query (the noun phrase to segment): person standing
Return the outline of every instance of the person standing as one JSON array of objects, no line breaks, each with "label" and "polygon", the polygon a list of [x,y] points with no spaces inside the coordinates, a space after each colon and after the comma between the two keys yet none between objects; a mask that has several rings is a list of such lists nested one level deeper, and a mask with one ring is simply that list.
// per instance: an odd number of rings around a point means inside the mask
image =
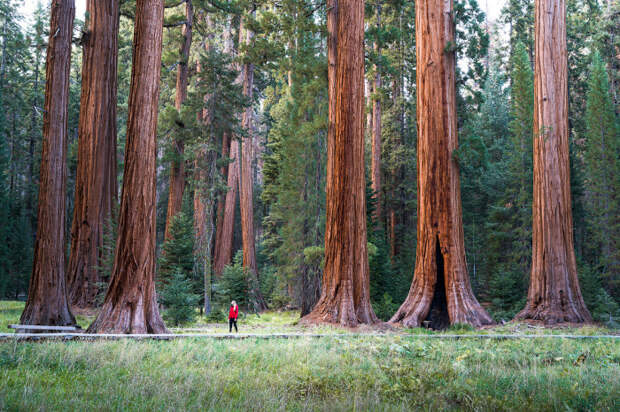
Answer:
[{"label": "person standing", "polygon": [[238,332],[237,323],[238,314],[239,310],[236,301],[232,300],[229,312],[229,334],[230,332],[231,334],[233,325],[234,325],[235,331]]}]

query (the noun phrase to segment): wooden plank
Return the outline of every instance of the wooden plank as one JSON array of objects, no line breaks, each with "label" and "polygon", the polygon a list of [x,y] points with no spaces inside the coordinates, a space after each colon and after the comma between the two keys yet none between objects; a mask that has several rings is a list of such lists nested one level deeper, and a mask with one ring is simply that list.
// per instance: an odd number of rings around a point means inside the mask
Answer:
[{"label": "wooden plank", "polygon": [[82,329],[72,326],[56,326],[34,325],[27,325],[13,324],[9,324],[8,327],[9,329],[26,330],[43,330],[66,331],[77,331]]}]

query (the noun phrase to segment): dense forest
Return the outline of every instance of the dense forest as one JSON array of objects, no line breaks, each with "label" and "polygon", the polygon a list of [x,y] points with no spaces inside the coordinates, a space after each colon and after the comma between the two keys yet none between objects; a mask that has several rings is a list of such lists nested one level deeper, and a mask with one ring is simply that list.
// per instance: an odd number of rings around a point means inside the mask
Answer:
[{"label": "dense forest", "polygon": [[[519,318],[543,320],[548,323],[596,321],[617,327],[620,317],[620,5],[617,0],[507,0],[498,20],[489,21],[477,0],[417,2],[398,0],[135,0],[88,0],[84,19],[76,17],[73,1],[40,2],[30,20],[19,14],[20,0],[0,0],[0,298],[27,301],[22,323],[73,325],[75,311],[97,309],[91,331],[160,332],[168,325],[186,322],[199,313],[221,320],[232,298],[246,311],[259,312],[267,308],[300,310],[303,322],[329,322],[352,326],[384,320],[409,326],[467,323],[477,326]],[[551,18],[544,8],[554,3],[566,6]]]}]

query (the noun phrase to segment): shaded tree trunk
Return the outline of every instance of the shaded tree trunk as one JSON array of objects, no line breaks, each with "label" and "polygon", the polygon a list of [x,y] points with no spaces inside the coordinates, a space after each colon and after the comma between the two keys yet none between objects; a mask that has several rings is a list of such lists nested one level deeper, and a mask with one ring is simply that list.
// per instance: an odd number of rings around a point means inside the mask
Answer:
[{"label": "shaded tree trunk", "polygon": [[458,146],[456,108],[455,69],[455,54],[445,46],[454,42],[453,1],[429,1],[417,0],[416,5],[417,95],[418,153],[417,173],[418,177],[418,217],[416,263],[414,277],[408,297],[390,321],[408,327],[418,326],[428,319],[432,328],[443,328],[449,324],[464,323],[479,326],[492,323],[491,318],[479,304],[473,294],[468,277],[465,254],[458,164],[451,156]]},{"label": "shaded tree trunk", "polygon": [[[372,127],[371,144],[372,148],[371,153],[371,176],[372,182],[371,186],[376,200],[376,208],[374,217],[376,221],[380,221],[382,214],[381,179],[381,102],[378,95],[382,86],[380,67],[375,63],[374,91],[374,95],[372,101]],[[377,26],[380,30],[381,20],[381,6],[377,4]],[[374,52],[378,57],[381,52],[378,39],[374,44]]]},{"label": "shaded tree trunk", "polygon": [[228,166],[227,184],[228,190],[225,197],[221,231],[220,243],[217,247],[216,258],[214,269],[216,276],[221,275],[224,267],[230,263],[232,258],[234,227],[234,221],[235,209],[239,187],[240,160],[239,143],[238,139],[232,138],[230,144],[230,151],[229,155],[232,161]]},{"label": "shaded tree trunk", "polygon": [[[216,234],[214,254],[214,273],[218,276],[222,273],[217,271],[218,262],[221,262],[220,255],[221,253],[224,217],[227,193],[223,193],[219,196],[218,200],[216,216]],[[230,152],[231,142],[229,133],[225,132],[222,136],[222,158],[226,159],[230,157]],[[229,164],[227,163],[221,167],[220,172],[224,179],[227,180],[229,171]]]},{"label": "shaded tree trunk", "polygon": [[117,243],[111,281],[102,309],[89,329],[91,333],[160,333],[167,332],[157,306],[154,281],[155,270],[156,216],[156,142],[163,25],[163,0],[137,0],[134,35],[133,58],[125,157],[124,181],[122,190]]},{"label": "shaded tree trunk", "polygon": [[367,250],[364,157],[364,2],[360,0],[329,0],[327,20],[328,34],[328,78],[329,110],[326,199],[325,266],[322,284],[321,297],[312,311],[301,320],[305,323],[337,323],[344,326],[355,326],[361,323],[374,323],[378,321],[370,304],[369,287],[369,268]]},{"label": "shaded tree trunk", "polygon": [[533,203],[532,262],[527,303],[525,308],[517,315],[515,319],[534,319],[550,324],[562,322],[588,322],[592,320],[583,300],[578,282],[573,240],[570,179],[568,119],[567,55],[566,44],[566,6],[564,0],[535,0],[535,59],[534,106],[534,180]]},{"label": "shaded tree trunk", "polygon": [[83,308],[93,306],[98,291],[97,283],[101,281],[98,269],[101,264],[104,228],[107,221],[110,217],[117,199],[116,130],[118,31],[119,23],[119,0],[106,0],[102,1],[88,0],[87,5],[87,27],[83,39],[82,87],[78,133],[78,161],[75,191],[75,205],[71,233],[71,251],[67,275],[70,304]]},{"label": "shaded tree trunk", "polygon": [[[165,239],[169,239],[172,222],[173,217],[181,211],[185,182],[184,141],[180,138],[175,138],[173,143],[176,157],[171,163],[170,168],[170,176],[169,193],[165,232]],[[192,41],[193,9],[191,0],[187,0],[185,13],[186,21],[183,27],[182,32],[183,39],[179,53],[179,63],[177,69],[175,107],[179,113],[183,104],[187,97],[187,93],[189,73],[189,54]]]},{"label": "shaded tree trunk", "polygon": [[64,223],[65,211],[66,161],[69,88],[71,52],[71,43],[75,10],[74,0],[53,0],[51,6],[50,33],[47,54],[46,79],[43,131],[43,144],[40,177],[37,236],[35,241],[34,262],[26,305],[20,319],[20,324],[41,325],[76,325],[75,319],[71,312],[67,299],[65,272],[65,227]]},{"label": "shaded tree trunk", "polygon": [[[222,158],[232,158],[234,163],[228,163],[222,167],[221,172],[227,183],[228,190],[220,196],[218,202],[216,235],[214,255],[214,275],[220,276],[224,267],[231,261],[233,235],[234,215],[234,206],[236,201],[238,186],[238,177],[239,171],[238,154],[233,157],[233,144],[239,145],[235,139],[231,138],[230,132],[224,132],[222,139]],[[232,53],[233,47],[232,24],[228,21],[226,27],[224,34],[224,50],[225,54]],[[239,73],[237,81],[241,80]],[[235,151],[238,152],[238,145]],[[231,177],[231,170],[233,174]]]},{"label": "shaded tree trunk", "polygon": [[[256,311],[266,310],[267,306],[258,286],[258,270],[256,261],[254,227],[253,204],[253,175],[252,171],[254,131],[252,127],[253,109],[251,105],[243,111],[242,126],[247,134],[241,141],[241,157],[239,182],[240,204],[243,252],[243,266],[248,270],[250,286],[253,296]],[[242,65],[243,87],[243,95],[251,101],[253,93],[254,64],[248,62]],[[247,29],[242,21],[240,29],[240,41],[249,46],[253,37],[251,30]]]}]

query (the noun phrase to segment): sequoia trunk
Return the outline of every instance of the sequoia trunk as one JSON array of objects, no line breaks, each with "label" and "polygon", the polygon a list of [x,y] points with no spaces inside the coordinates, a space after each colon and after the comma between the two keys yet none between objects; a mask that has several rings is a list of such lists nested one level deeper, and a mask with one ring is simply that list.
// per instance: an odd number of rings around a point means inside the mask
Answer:
[{"label": "sequoia trunk", "polygon": [[[381,179],[381,101],[379,95],[382,85],[380,69],[379,65],[375,64],[374,67],[375,72],[374,85],[374,92],[372,102],[372,126],[371,143],[372,147],[371,154],[371,170],[372,188],[376,201],[375,219],[380,222],[382,214]],[[381,21],[381,6],[377,5],[377,28],[380,29]],[[378,39],[374,44],[374,52],[378,57],[381,52]]]},{"label": "sequoia trunk", "polygon": [[[224,131],[222,139],[222,158],[231,158],[233,163],[228,163],[223,166],[221,170],[222,175],[227,181],[227,189],[226,193],[221,194],[218,202],[216,236],[214,255],[214,275],[220,276],[224,267],[231,261],[234,219],[234,208],[237,196],[239,167],[238,159],[238,155],[233,156],[233,143],[238,144],[232,136],[230,131]],[[224,53],[227,55],[233,52],[233,46],[232,25],[230,19],[226,24],[226,28],[224,34]],[[241,81],[240,73],[236,81]],[[235,151],[238,152],[238,145]]]},{"label": "sequoia trunk", "polygon": [[[181,211],[183,195],[185,186],[185,171],[184,148],[184,141],[179,138],[175,138],[173,143],[175,154],[175,159],[171,162],[170,169],[170,176],[169,193],[165,232],[165,239],[169,239],[172,222],[172,219]],[[183,39],[179,54],[179,63],[177,69],[175,107],[179,113],[183,104],[187,97],[187,93],[189,70],[189,54],[192,41],[193,9],[191,0],[187,0],[185,13],[186,21],[183,27],[182,32]]]},{"label": "sequoia trunk", "polygon": [[132,73],[130,90],[124,177],[119,218],[118,237],[111,281],[102,309],[88,331],[97,333],[161,333],[166,331],[157,306],[154,283],[156,226],[156,140],[163,25],[163,0],[138,0],[136,5]]},{"label": "sequoia trunk", "polygon": [[418,326],[428,319],[432,328],[442,328],[448,324],[463,323],[479,326],[492,323],[491,318],[479,304],[473,294],[468,277],[465,255],[458,165],[452,156],[458,145],[456,110],[455,71],[455,54],[445,46],[454,42],[453,0],[417,0],[416,5],[417,94],[418,156],[417,171],[418,181],[418,218],[416,263],[414,276],[408,297],[390,321],[408,327]]},{"label": "sequoia trunk", "polygon": [[[250,105],[244,111],[242,119],[242,126],[247,135],[242,139],[241,148],[240,176],[239,181],[240,204],[243,251],[243,265],[248,271],[251,278],[249,287],[252,292],[256,311],[261,311],[268,308],[258,286],[258,273],[256,261],[254,229],[253,204],[253,175],[252,171],[254,131],[252,127],[253,109]],[[243,87],[243,94],[248,100],[252,101],[254,67],[252,63],[247,62],[242,65]],[[249,46],[253,36],[252,31],[244,27],[243,20],[240,29],[240,41]]]},{"label": "sequoia trunk", "polygon": [[592,320],[583,300],[578,281],[573,242],[573,231],[571,205],[568,122],[567,53],[566,44],[566,9],[565,0],[535,0],[535,38],[534,137],[533,154],[534,164],[533,201],[532,264],[527,305],[515,318],[539,320],[549,324],[561,322],[588,322]]},{"label": "sequoia trunk", "polygon": [[328,76],[329,110],[326,195],[325,265],[320,299],[312,311],[302,319],[306,323],[317,323],[321,322],[336,323],[346,326],[355,326],[361,323],[374,323],[378,321],[371,307],[369,293],[369,268],[367,250],[364,157],[364,2],[360,0],[329,0],[327,20],[328,34]]},{"label": "sequoia trunk", "polygon": [[51,6],[50,32],[47,55],[45,102],[43,118],[43,143],[40,176],[37,235],[35,243],[34,260],[27,302],[20,319],[20,324],[41,325],[75,325],[75,319],[68,306],[65,273],[65,232],[64,228],[65,206],[67,129],[67,117],[69,94],[69,84],[71,53],[71,44],[75,7],[73,0],[53,0]]},{"label": "sequoia trunk", "polygon": [[75,205],[71,233],[71,251],[67,276],[69,300],[71,304],[82,308],[93,306],[98,291],[99,273],[97,268],[101,265],[101,257],[105,223],[110,217],[117,200],[116,130],[117,80],[117,63],[119,12],[119,0],[87,1],[88,17],[86,31],[83,36],[82,88],[78,132],[78,161],[75,192]]}]

